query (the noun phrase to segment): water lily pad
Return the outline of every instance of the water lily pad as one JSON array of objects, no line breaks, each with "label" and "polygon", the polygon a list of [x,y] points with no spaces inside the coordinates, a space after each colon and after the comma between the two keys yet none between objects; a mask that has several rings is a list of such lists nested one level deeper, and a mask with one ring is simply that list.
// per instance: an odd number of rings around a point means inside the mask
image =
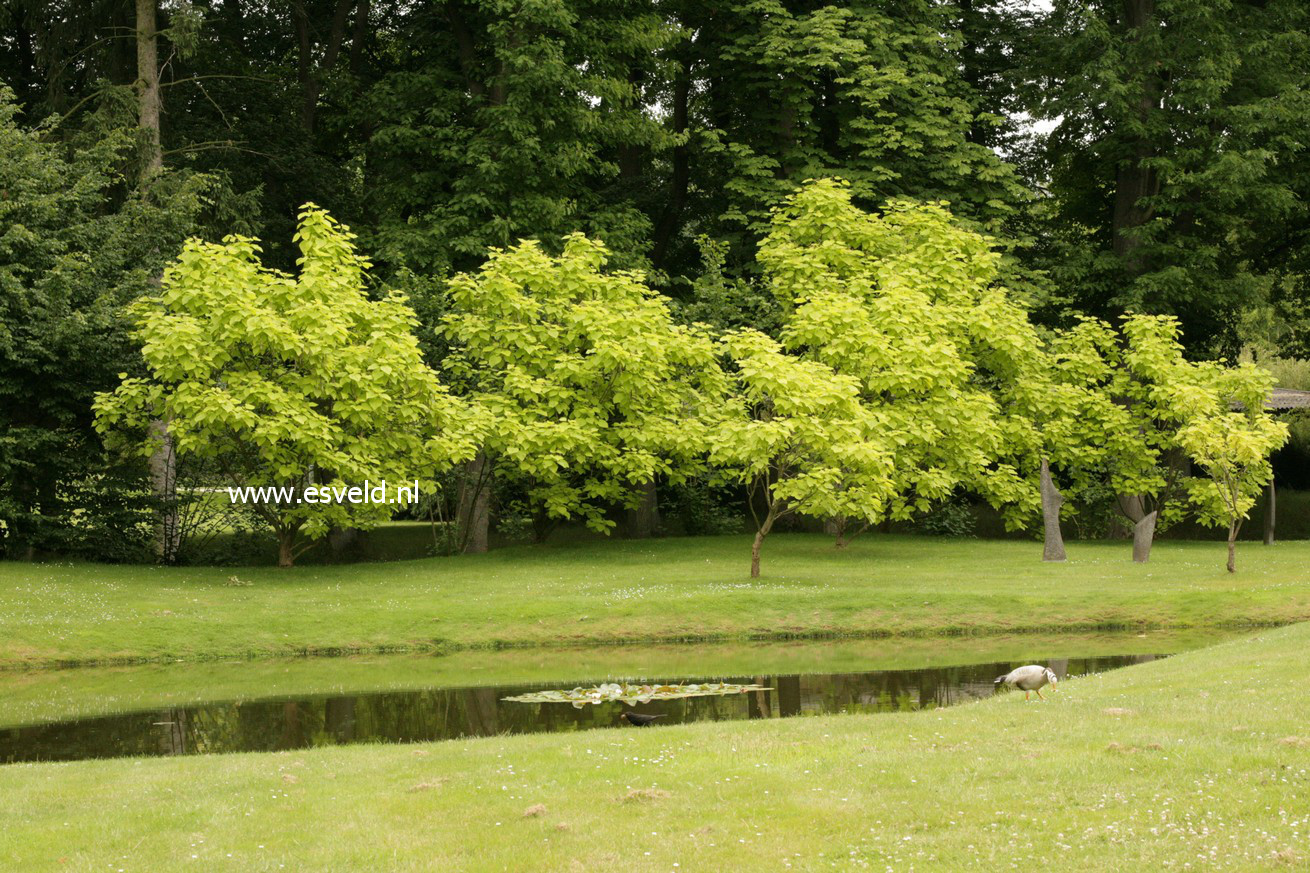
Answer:
[{"label": "water lily pad", "polygon": [[569,703],[579,709],[588,705],[616,701],[631,703],[647,703],[654,700],[668,700],[702,696],[723,696],[754,691],[767,691],[772,689],[762,685],[713,682],[715,683],[671,684],[650,685],[646,684],[606,683],[591,687],[577,687],[570,690],[548,690],[507,697],[506,701],[530,703]]}]

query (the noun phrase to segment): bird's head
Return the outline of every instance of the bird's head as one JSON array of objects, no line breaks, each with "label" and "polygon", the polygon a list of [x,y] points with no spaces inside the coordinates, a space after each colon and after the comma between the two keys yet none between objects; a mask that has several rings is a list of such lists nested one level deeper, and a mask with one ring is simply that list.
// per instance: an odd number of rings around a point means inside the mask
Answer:
[{"label": "bird's head", "polygon": [[1050,669],[1046,667],[1045,672],[1046,678],[1052,690],[1056,690],[1059,681],[1057,675]]}]

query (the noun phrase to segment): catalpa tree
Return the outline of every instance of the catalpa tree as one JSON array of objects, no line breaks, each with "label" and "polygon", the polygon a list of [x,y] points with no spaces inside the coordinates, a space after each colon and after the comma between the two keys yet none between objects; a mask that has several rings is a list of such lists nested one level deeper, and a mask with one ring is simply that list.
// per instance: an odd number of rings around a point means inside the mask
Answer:
[{"label": "catalpa tree", "polygon": [[665,299],[648,288],[640,271],[605,270],[608,252],[601,242],[576,234],[566,237],[560,255],[551,255],[533,240],[506,250],[493,250],[481,270],[452,279],[444,328],[452,350],[446,365],[453,383],[496,419],[479,446],[477,489],[487,488],[486,469],[523,481],[539,514],[556,519],[582,518],[589,528],[606,533],[613,525],[605,510],[616,504],[634,508],[659,476],[677,482],[703,463],[706,421],[716,413],[725,385],[712,340],[700,329],[675,323]]},{"label": "catalpa tree", "polygon": [[[1169,316],[1126,315],[1119,332],[1101,320],[1086,318],[1069,330],[1057,333],[1045,350],[1048,366],[1020,384],[1009,396],[1037,426],[1042,464],[1043,507],[1046,519],[1047,559],[1064,559],[1058,519],[1064,500],[1048,470],[1053,470],[1075,496],[1095,486],[1109,487],[1119,509],[1133,524],[1133,558],[1147,562],[1158,519],[1180,519],[1190,506],[1202,521],[1229,529],[1229,568],[1233,570],[1235,539],[1258,494],[1270,478],[1269,454],[1282,444],[1286,431],[1264,408],[1272,383],[1270,374],[1254,366],[1228,367],[1219,362],[1190,362],[1184,358],[1177,321]],[[1209,476],[1189,477],[1185,466],[1189,460]]]},{"label": "catalpa tree", "polygon": [[[1157,494],[1164,484],[1158,468],[1159,452],[1156,442],[1146,438],[1132,409],[1122,401],[1123,382],[1122,355],[1114,329],[1097,319],[1082,319],[1069,329],[1057,331],[1048,338],[1033,366],[1020,377],[1003,385],[1000,394],[1005,405],[1014,411],[1016,418],[1032,422],[1031,439],[1019,442],[1015,462],[1027,477],[1038,480],[1044,528],[1044,561],[1063,561],[1066,557],[1060,523],[1062,514],[1077,512],[1076,505],[1066,503],[1064,491],[1077,496],[1106,483],[1118,493]],[[1145,561],[1156,516],[1153,512],[1136,530],[1134,555]],[[1026,506],[1006,507],[1017,523],[1022,523]]]},{"label": "catalpa tree", "polygon": [[980,494],[995,506],[1036,502],[1034,493],[1013,463],[1007,462],[1017,440],[1030,440],[1031,422],[1014,416],[997,401],[996,385],[1021,378],[1036,365],[1037,339],[1025,313],[996,282],[999,258],[986,237],[957,226],[943,204],[889,203],[881,214],[867,213],[852,202],[848,186],[832,179],[808,183],[775,212],[770,232],[758,252],[763,271],[787,313],[780,340],[787,351],[830,368],[857,385],[858,400],[878,417],[894,470],[887,500],[874,511],[859,513],[864,525],[881,518],[908,519],[963,488]]},{"label": "catalpa tree", "polygon": [[1273,376],[1253,363],[1227,367],[1222,361],[1191,362],[1183,359],[1178,320],[1164,316],[1135,316],[1125,320],[1124,331],[1130,341],[1125,363],[1149,387],[1142,393],[1169,436],[1169,444],[1182,451],[1207,476],[1188,478],[1184,483],[1190,503],[1203,523],[1224,527],[1227,533],[1227,571],[1235,572],[1235,542],[1242,525],[1273,473],[1268,457],[1287,441],[1287,425],[1274,420],[1266,406],[1273,387]]},{"label": "catalpa tree", "polygon": [[707,432],[710,460],[722,477],[746,485],[756,526],[751,555],[751,577],[759,577],[762,544],[779,518],[795,513],[822,518],[841,516],[871,523],[883,513],[889,500],[895,495],[894,445],[885,438],[886,420],[861,402],[859,382],[819,362],[804,360],[786,353],[775,340],[750,328],[728,333],[721,343],[732,372],[733,388],[726,414]]},{"label": "catalpa tree", "polygon": [[355,251],[352,234],[311,204],[301,213],[298,234],[301,270],[297,277],[261,266],[256,242],[234,235],[217,244],[191,240],[164,273],[161,287],[132,306],[133,335],[140,344],[147,375],[123,378],[117,390],[97,396],[96,427],[116,442],[133,444],[145,457],[156,451],[161,434],[150,422],[164,421],[179,458],[195,457],[212,462],[231,486],[267,489],[249,502],[278,538],[280,566],[285,566],[333,526],[367,527],[389,518],[399,505],[321,500],[322,491],[371,483],[429,482],[437,471],[473,455],[483,419],[449,395],[423,361],[413,332],[417,319],[398,293],[373,301],[363,289],[368,262]]}]

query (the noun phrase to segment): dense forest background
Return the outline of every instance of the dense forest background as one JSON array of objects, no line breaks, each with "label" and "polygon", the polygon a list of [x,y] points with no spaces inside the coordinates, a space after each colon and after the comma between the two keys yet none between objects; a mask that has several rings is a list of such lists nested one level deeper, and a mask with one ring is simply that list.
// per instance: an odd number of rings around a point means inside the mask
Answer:
[{"label": "dense forest background", "polygon": [[[1005,252],[1004,281],[1043,326],[1064,326],[1080,312],[1112,319],[1129,310],[1178,316],[1190,354],[1258,357],[1293,387],[1309,387],[1298,359],[1310,353],[1310,153],[1310,6],[1300,0],[1056,0],[1052,5],[996,0],[895,0],[837,5],[776,0],[706,3],[677,0],[50,0],[0,0],[0,512],[9,556],[60,552],[131,558],[121,532],[141,509],[143,465],[107,455],[92,427],[91,399],[140,366],[120,308],[148,288],[187,237],[258,236],[267,263],[293,270],[296,212],[311,200],[351,226],[374,265],[373,282],[405,291],[422,319],[420,338],[433,367],[445,356],[437,325],[449,276],[481,265],[488,249],[531,237],[557,247],[563,234],[579,230],[605,240],[617,266],[643,268],[686,320],[772,330],[778,315],[756,282],[755,249],[773,208],[804,179],[845,178],[866,209],[898,197],[947,202],[957,219],[994,237]],[[686,515],[709,525],[714,495],[689,494]],[[102,525],[69,525],[75,517],[105,519]]]}]

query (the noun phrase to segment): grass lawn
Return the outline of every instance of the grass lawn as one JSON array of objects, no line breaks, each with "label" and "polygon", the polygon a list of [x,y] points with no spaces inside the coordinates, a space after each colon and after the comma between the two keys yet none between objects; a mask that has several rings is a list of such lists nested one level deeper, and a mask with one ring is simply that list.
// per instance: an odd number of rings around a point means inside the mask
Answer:
[{"label": "grass lawn", "polygon": [[1243,546],[1236,575],[1223,572],[1223,543],[1163,542],[1146,565],[1132,564],[1128,543],[1073,544],[1068,564],[1042,564],[1039,544],[1020,541],[951,540],[871,535],[838,552],[824,536],[779,534],[766,543],[763,578],[749,580],[747,537],[694,538],[514,547],[483,555],[392,563],[307,567],[289,570],[0,563],[0,668],[371,651],[439,651],[516,646],[841,635],[857,636],[1275,625],[1310,619],[1310,541]]},{"label": "grass lawn", "polygon": [[947,710],[870,716],[834,716],[469,740],[421,746],[356,746],[291,753],[0,766],[6,825],[0,831],[0,868],[29,871],[524,870],[710,871],[859,869],[1034,870],[1295,869],[1310,863],[1310,691],[1303,680],[1310,625],[1302,623],[1114,672],[1065,682],[1049,701],[1027,703],[1014,693]]}]

